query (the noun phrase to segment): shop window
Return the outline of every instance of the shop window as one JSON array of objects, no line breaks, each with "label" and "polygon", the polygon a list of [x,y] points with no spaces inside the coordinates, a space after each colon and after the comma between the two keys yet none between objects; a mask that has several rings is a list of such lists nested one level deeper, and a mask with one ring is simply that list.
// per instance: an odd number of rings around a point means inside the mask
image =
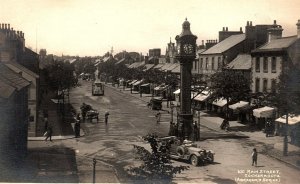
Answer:
[{"label": "shop window", "polygon": [[276,57],[272,57],[272,63],[271,61],[272,69],[272,73],[276,73]]},{"label": "shop window", "polygon": [[255,59],[255,66],[256,72],[260,72],[260,59],[261,58],[257,57]]},{"label": "shop window", "polygon": [[266,57],[264,57],[263,64],[263,69],[264,73],[268,73],[268,58]]}]

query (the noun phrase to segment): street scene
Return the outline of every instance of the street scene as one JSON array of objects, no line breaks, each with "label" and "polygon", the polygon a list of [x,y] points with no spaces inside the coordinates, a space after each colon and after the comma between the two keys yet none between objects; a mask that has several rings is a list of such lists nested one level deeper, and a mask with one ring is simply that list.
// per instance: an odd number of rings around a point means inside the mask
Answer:
[{"label": "street scene", "polygon": [[[0,1],[6,8],[1,8],[0,39],[0,182],[7,183],[188,183],[249,184],[253,183],[280,184],[298,183],[300,163],[300,19],[297,15],[300,4],[292,0],[290,3],[270,0],[247,2],[230,0],[236,7],[228,6],[217,1],[189,1],[171,5],[166,1],[149,1],[147,6],[136,1],[77,1],[45,2],[23,1],[7,3]],[[219,12],[205,21],[202,16],[208,11],[205,7]],[[227,12],[238,12],[245,15],[232,21],[233,15]],[[268,6],[274,7],[267,13],[261,11]],[[279,7],[283,7],[282,12],[274,11]],[[204,11],[198,15],[197,7]],[[24,21],[27,15],[32,21]],[[170,6],[169,12],[162,8]],[[209,22],[218,19],[215,25]]]}]

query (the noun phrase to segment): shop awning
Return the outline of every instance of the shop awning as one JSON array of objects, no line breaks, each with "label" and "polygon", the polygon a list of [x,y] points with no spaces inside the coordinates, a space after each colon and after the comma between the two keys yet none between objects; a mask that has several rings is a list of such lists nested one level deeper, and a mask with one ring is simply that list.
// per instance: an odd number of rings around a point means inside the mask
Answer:
[{"label": "shop awning", "polygon": [[226,105],[228,103],[226,99],[222,98],[218,99],[220,100],[214,100],[212,103],[212,104],[217,106],[222,107]]},{"label": "shop awning", "polygon": [[274,116],[274,108],[268,107],[266,106],[261,108],[255,109],[253,111],[253,116],[260,118],[270,118]]},{"label": "shop awning", "polygon": [[249,106],[249,102],[242,101],[238,101],[240,102],[230,105],[229,104],[229,108],[235,111],[238,110],[245,108]]},{"label": "shop awning", "polygon": [[204,101],[209,98],[210,94],[210,92],[205,90],[203,91],[194,98],[194,100],[199,101]]},{"label": "shop awning", "polygon": [[[300,123],[300,116],[292,116],[294,117],[290,116],[288,118],[288,123],[289,125],[293,125],[299,123]],[[286,122],[286,116],[283,116],[279,118],[275,120],[275,121],[285,124]]]},{"label": "shop awning", "polygon": [[180,94],[180,89],[177,89],[177,90],[172,93],[176,94]]},{"label": "shop awning", "polygon": [[135,86],[140,85],[143,81],[144,80],[140,80],[136,82],[132,85]]},{"label": "shop awning", "polygon": [[139,80],[134,80],[130,82],[129,85],[131,85],[137,82]]},{"label": "shop awning", "polygon": [[156,87],[153,89],[156,91],[162,91],[167,89],[168,85],[161,85]]},{"label": "shop awning", "polygon": [[147,84],[142,84],[141,87],[151,86],[150,85],[150,83],[145,83]]}]

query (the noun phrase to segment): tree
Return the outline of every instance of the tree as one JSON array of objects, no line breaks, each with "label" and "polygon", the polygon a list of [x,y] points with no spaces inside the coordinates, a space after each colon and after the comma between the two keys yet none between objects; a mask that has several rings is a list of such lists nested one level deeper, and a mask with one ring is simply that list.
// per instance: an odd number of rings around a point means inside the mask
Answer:
[{"label": "tree", "polygon": [[171,183],[172,178],[178,173],[180,173],[185,170],[189,168],[188,166],[173,166],[168,153],[162,149],[163,150],[158,150],[158,144],[156,140],[157,136],[154,134],[150,134],[142,138],[150,144],[152,151],[151,153],[143,147],[134,145],[134,148],[136,152],[138,159],[142,161],[142,165],[135,167],[131,167],[127,170],[130,176],[136,180],[143,181],[143,183]]},{"label": "tree", "polygon": [[228,111],[229,101],[236,102],[242,100],[248,100],[250,97],[250,80],[245,77],[242,72],[233,71],[227,70],[223,70],[221,71],[216,73],[211,76],[211,86],[212,94],[213,98],[218,99],[223,98],[227,100],[227,104],[226,119],[228,119]]},{"label": "tree", "polygon": [[276,92],[273,99],[272,100],[277,107],[280,115],[285,115],[286,117],[286,124],[284,134],[284,144],[283,155],[287,155],[288,150],[288,146],[287,142],[288,142],[287,136],[288,122],[288,118],[290,114],[296,115],[300,115],[300,107],[299,109],[300,103],[300,69],[297,67],[290,67],[290,69],[286,70],[285,69],[279,77],[279,82],[276,88]]}]

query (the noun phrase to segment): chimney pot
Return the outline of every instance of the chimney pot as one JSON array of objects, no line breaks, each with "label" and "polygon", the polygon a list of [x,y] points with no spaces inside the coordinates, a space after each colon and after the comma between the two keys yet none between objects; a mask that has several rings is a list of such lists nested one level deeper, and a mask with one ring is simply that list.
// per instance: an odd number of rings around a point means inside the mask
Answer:
[{"label": "chimney pot", "polygon": [[204,40],[202,40],[202,45],[204,45]]},{"label": "chimney pot", "polygon": [[297,38],[300,38],[300,19],[299,19],[296,25],[297,25]]},{"label": "chimney pot", "polygon": [[240,32],[243,32],[242,27],[240,27]]},{"label": "chimney pot", "polygon": [[5,29],[7,29],[7,24],[5,24]]},{"label": "chimney pot", "polygon": [[10,29],[10,24],[8,24],[8,29]]},{"label": "chimney pot", "polygon": [[276,25],[276,20],[274,20],[274,25]]},{"label": "chimney pot", "polygon": [[250,26],[252,26],[252,21],[250,21]]},{"label": "chimney pot", "polygon": [[223,31],[225,31],[225,27],[223,27]]},{"label": "chimney pot", "polygon": [[2,22],[2,29],[4,29],[4,24]]},{"label": "chimney pot", "polygon": [[247,26],[249,26],[249,21],[247,21]]}]

